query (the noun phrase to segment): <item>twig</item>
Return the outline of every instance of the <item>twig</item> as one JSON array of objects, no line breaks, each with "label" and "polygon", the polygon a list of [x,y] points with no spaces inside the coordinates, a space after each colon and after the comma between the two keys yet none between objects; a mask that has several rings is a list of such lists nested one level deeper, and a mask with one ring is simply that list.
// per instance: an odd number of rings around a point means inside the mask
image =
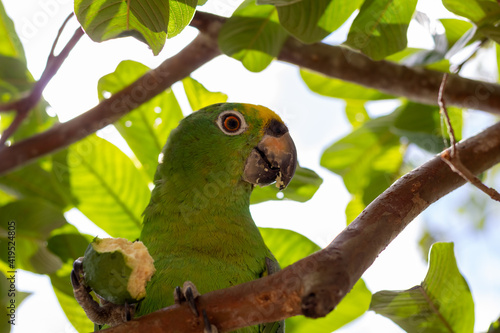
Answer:
[{"label": "twig", "polygon": [[439,156],[450,168],[464,179],[476,187],[490,196],[493,200],[500,201],[500,194],[494,189],[487,186],[469,170],[462,163],[459,152],[456,148],[456,140],[455,135],[446,106],[444,98],[444,90],[446,86],[448,75],[446,72],[443,76],[442,82],[439,89],[438,100],[438,104],[440,108],[440,113],[445,120],[451,144],[451,154],[450,150],[446,150]]},{"label": "twig", "polygon": [[[441,116],[446,120],[446,126],[450,140],[452,151],[452,156],[454,156],[456,152],[456,140],[455,135],[448,112],[447,111],[446,104],[444,98],[444,91],[447,81],[448,77],[448,73],[444,73],[442,81],[439,89],[438,98],[438,103],[440,110]],[[446,144],[446,139],[445,142]]]},{"label": "twig", "polygon": [[50,52],[49,57],[47,62],[49,62],[51,58],[55,57],[55,49],[57,45],[59,39],[66,25],[69,21],[74,15],[74,14],[72,11],[64,21],[59,29],[56,37],[52,45]]},{"label": "twig", "polygon": [[0,150],[4,148],[6,142],[16,131],[33,108],[39,101],[46,86],[57,72],[67,57],[84,33],[82,29],[78,28],[65,46],[57,56],[54,53],[56,45],[63,30],[69,20],[73,16],[72,12],[65,20],[59,30],[51,49],[49,56],[48,55],[46,66],[40,78],[34,85],[29,94],[20,99],[0,106],[0,112],[12,111],[16,111],[16,115],[13,121],[9,126],[2,134],[0,138]]},{"label": "twig", "polygon": [[500,194],[494,189],[485,185],[481,180],[469,171],[462,163],[460,159],[459,154],[451,155],[447,149],[440,156],[443,161],[455,172],[460,175],[463,179],[467,181],[491,197],[493,200],[500,201]]},{"label": "twig", "polygon": [[[438,156],[402,177],[368,206],[363,212],[324,249],[272,275],[247,283],[201,295],[197,302],[200,309],[206,309],[210,322],[216,326],[220,332],[228,332],[246,326],[275,321],[302,314],[312,317],[324,316],[335,307],[377,257],[408,224],[431,204],[465,183],[464,179],[451,170]],[[177,305],[158,311],[105,331],[106,333],[145,332],[155,333],[172,332],[194,333],[203,331],[203,321],[201,317],[195,318],[186,303],[181,306]],[[463,157],[462,163],[475,174],[481,173],[500,162],[500,122],[457,145],[457,149]]]},{"label": "twig", "polygon": [[6,147],[0,151],[0,175],[12,170],[46,154],[53,153],[116,121],[123,116],[168,88],[174,83],[184,78],[201,66],[220,54],[218,48],[201,32],[189,45],[174,56],[164,61],[161,65],[145,74],[130,85],[81,115],[41,133],[16,143],[10,147]]}]

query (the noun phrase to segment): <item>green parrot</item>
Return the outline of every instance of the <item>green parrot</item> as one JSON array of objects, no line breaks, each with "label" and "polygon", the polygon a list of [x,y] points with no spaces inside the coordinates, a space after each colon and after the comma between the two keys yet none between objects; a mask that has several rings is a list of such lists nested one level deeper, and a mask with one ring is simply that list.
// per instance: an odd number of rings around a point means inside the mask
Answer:
[{"label": "green parrot", "polygon": [[[173,289],[187,281],[191,281],[201,294],[254,280],[279,270],[279,265],[266,245],[250,214],[250,196],[254,187],[275,183],[281,189],[286,187],[294,174],[297,163],[296,149],[287,128],[279,116],[267,108],[249,104],[223,103],[206,107],[186,117],[171,133],[163,149],[155,176],[151,200],[144,212],[143,228],[140,238],[153,258],[156,271],[148,285],[146,298],[139,303],[135,312],[135,317],[150,313],[175,303]],[[284,322],[276,322],[239,329],[237,333],[284,332]]]}]

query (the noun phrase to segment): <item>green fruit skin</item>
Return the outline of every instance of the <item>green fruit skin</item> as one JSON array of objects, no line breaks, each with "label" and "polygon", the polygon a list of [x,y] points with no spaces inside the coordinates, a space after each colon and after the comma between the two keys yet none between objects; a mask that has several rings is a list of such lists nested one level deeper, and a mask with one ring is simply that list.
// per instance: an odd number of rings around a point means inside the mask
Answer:
[{"label": "green fruit skin", "polygon": [[126,263],[124,256],[120,251],[108,252],[100,253],[96,251],[91,243],[88,247],[85,253],[83,263],[83,268],[85,275],[85,280],[88,286],[92,288],[94,292],[106,300],[115,304],[135,303],[140,301],[131,296],[127,288],[128,283],[132,270]]}]

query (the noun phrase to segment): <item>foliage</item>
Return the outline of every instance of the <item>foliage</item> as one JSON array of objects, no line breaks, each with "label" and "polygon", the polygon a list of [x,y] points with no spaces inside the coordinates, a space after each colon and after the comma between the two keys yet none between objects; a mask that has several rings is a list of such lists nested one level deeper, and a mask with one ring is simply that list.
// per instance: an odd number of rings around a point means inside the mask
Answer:
[{"label": "foliage", "polygon": [[[95,134],[61,151],[0,177],[0,256],[3,275],[7,266],[8,222],[17,221],[18,254],[16,268],[50,276],[54,290],[66,315],[79,332],[91,331],[88,320],[74,299],[68,284],[72,261],[82,254],[93,236],[83,234],[67,222],[63,213],[75,207],[110,235],[135,240],[140,233],[142,212],[147,203],[159,155],[169,133],[190,110],[182,110],[174,91],[168,89],[113,124],[131,152],[127,154],[116,146]],[[482,40],[481,47],[490,47],[485,41],[500,42],[499,30],[500,8],[496,0],[442,1],[443,5],[458,18],[440,20],[444,33],[430,32],[436,46],[431,50],[407,48],[407,30],[413,16],[423,18],[414,12],[418,0],[244,0],[222,27],[218,40],[221,51],[239,61],[251,72],[264,71],[280,53],[287,39],[292,37],[304,43],[320,42],[347,22],[351,22],[345,45],[372,58],[449,72],[449,58],[472,44]],[[446,147],[443,138],[450,139],[443,129],[438,107],[414,103],[379,91],[300,69],[300,75],[307,87],[315,93],[345,101],[345,115],[352,126],[351,131],[324,150],[320,165],[341,177],[352,198],[346,208],[346,222],[350,223],[371,202],[401,176],[408,167],[406,156],[409,145],[434,154]],[[387,316],[410,333],[425,328],[433,331],[472,332],[474,322],[473,301],[468,286],[457,268],[451,244],[436,243],[432,248],[428,275],[420,286],[402,292],[382,291],[374,294],[370,309]],[[184,0],[75,0],[75,13],[87,35],[96,42],[131,36],[148,45],[156,56],[161,51],[167,39],[179,35],[192,19],[198,6],[206,1]],[[28,70],[23,47],[11,21],[0,1],[0,102],[4,103],[18,99],[33,87],[34,80]],[[361,279],[335,310],[326,318],[314,321],[300,317],[288,319],[288,332],[331,332],[367,312],[371,294]],[[280,194],[275,187],[256,188],[252,196],[252,203],[286,199],[302,202],[310,200],[323,182],[315,171],[299,167],[287,190]],[[306,237],[288,230],[261,229],[266,242],[284,267],[320,249]],[[122,90],[149,70],[145,65],[131,60],[121,62],[113,73],[103,76],[97,84],[98,96],[101,101]],[[10,140],[11,144],[54,126],[58,121],[46,113],[47,103],[42,100]],[[229,99],[225,93],[208,91],[200,82],[188,77],[181,81],[192,111]],[[376,117],[369,112],[370,102],[396,100],[401,105],[388,114]],[[463,124],[462,109],[448,108],[457,139],[461,138]],[[0,131],[5,130],[14,118],[14,112],[0,114]],[[499,324],[493,323],[489,331],[496,332]],[[453,285],[453,289],[446,287],[445,280]],[[2,291],[2,303],[7,302]],[[21,299],[27,295],[19,293]]]},{"label": "foliage", "polygon": [[395,322],[409,333],[426,331],[439,332],[453,332],[462,333],[473,332],[474,324],[474,303],[467,283],[458,270],[453,251],[453,243],[435,243],[431,249],[428,274],[420,285],[404,291],[381,291],[374,293],[370,309],[389,318]]}]

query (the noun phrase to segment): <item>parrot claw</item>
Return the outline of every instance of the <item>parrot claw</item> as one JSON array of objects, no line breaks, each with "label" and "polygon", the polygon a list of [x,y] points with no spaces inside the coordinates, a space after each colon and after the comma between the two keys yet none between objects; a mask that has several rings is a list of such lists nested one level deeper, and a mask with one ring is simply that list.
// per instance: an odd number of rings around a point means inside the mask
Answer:
[{"label": "parrot claw", "polygon": [[132,319],[135,312],[135,305],[126,304],[120,305],[109,302],[99,297],[101,304],[95,301],[90,294],[91,288],[85,285],[85,282],[83,268],[83,256],[75,260],[71,274],[71,281],[75,298],[86,314],[91,321],[100,326],[106,324],[111,326],[115,326]]},{"label": "parrot claw", "polygon": [[[195,302],[196,298],[201,295],[198,291],[195,285],[190,281],[185,281],[182,288],[176,287],[174,291],[174,296],[175,304],[180,304],[186,301],[194,315],[197,317],[199,316],[199,312],[196,306]],[[204,333],[218,333],[216,326],[210,324],[206,311],[203,308],[202,312],[204,324]]]},{"label": "parrot claw", "polygon": [[198,317],[199,313],[196,307],[195,300],[200,294],[194,284],[190,281],[185,281],[182,289],[177,286],[174,291],[174,300],[176,304],[180,304],[185,301],[187,302],[191,310],[196,317]]},{"label": "parrot claw", "polygon": [[205,327],[204,328],[204,333],[218,333],[218,331],[217,327],[211,324],[208,318],[207,314],[205,310],[202,310],[204,323]]}]

